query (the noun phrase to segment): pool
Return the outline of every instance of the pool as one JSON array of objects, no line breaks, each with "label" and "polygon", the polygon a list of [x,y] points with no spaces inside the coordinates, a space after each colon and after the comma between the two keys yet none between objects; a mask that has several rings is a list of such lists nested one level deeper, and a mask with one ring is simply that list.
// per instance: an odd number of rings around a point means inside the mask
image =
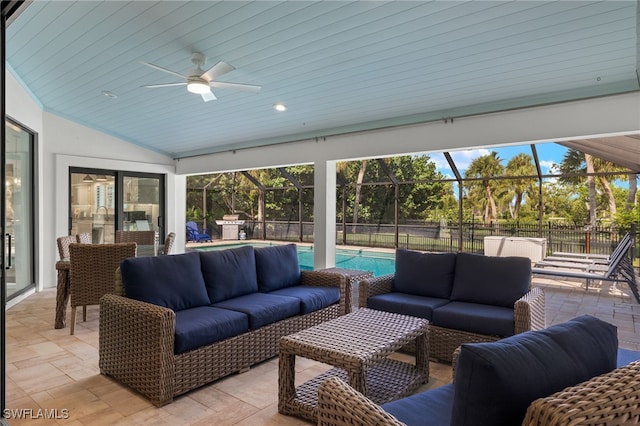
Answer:
[{"label": "pool", "polygon": [[[376,277],[381,275],[390,274],[395,272],[395,253],[385,253],[362,249],[346,249],[336,248],[336,267],[340,268],[349,269],[364,270],[372,272]],[[313,262],[314,254],[312,246],[297,246],[300,269],[313,270]],[[246,245],[251,245],[255,247],[268,247],[276,244],[263,243],[228,244],[213,246],[209,246],[193,248],[195,250],[201,251],[220,250],[239,247]]]}]

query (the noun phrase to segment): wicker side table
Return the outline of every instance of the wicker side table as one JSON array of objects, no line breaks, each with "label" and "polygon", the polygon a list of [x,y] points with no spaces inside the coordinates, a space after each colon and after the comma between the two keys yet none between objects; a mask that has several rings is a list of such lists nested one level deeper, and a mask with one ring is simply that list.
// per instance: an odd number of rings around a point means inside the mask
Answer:
[{"label": "wicker side table", "polygon": [[355,311],[359,308],[359,284],[361,280],[373,278],[374,274],[371,271],[348,269],[334,267],[332,268],[323,269],[323,271],[340,274],[346,277],[349,283],[349,290],[346,295],[347,300],[346,301],[347,313]]},{"label": "wicker side table", "polygon": [[[424,319],[369,309],[360,309],[356,311],[288,336],[282,337],[280,341],[278,410],[281,414],[298,416],[313,421],[317,421],[317,390],[323,380],[332,376],[340,377],[376,403],[380,404],[409,395],[421,385],[428,382],[429,376],[428,349],[428,321]],[[302,357],[325,363],[336,367],[295,388],[295,356]],[[387,358],[391,354],[413,340],[417,344],[415,365]]]}]

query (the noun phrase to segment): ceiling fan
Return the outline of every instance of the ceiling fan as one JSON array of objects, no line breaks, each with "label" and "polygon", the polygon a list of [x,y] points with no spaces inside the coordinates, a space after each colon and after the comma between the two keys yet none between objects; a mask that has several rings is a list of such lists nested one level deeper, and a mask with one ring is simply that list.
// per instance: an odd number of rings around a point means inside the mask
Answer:
[{"label": "ceiling fan", "polygon": [[141,63],[152,68],[180,77],[185,81],[181,82],[146,85],[142,87],[151,88],[181,86],[186,85],[189,92],[201,95],[203,100],[206,102],[218,99],[213,93],[211,87],[237,90],[255,93],[260,92],[261,86],[246,84],[217,81],[215,80],[222,75],[234,70],[233,66],[221,61],[218,62],[206,71],[200,68],[205,64],[206,58],[201,52],[192,53],[191,61],[196,67],[187,75],[182,74],[154,64],[145,62]]}]

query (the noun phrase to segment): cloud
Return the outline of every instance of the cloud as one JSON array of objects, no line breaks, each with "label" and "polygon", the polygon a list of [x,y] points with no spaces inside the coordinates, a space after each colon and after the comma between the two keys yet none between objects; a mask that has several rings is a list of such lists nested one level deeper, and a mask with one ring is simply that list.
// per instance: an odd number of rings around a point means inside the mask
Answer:
[{"label": "cloud", "polygon": [[541,160],[540,163],[541,168],[543,168],[542,173],[543,171],[543,174],[551,173],[556,168],[554,167],[557,163],[555,161],[549,160]]},{"label": "cloud", "polygon": [[454,151],[450,153],[456,165],[460,172],[464,171],[468,168],[472,161],[479,157],[490,154],[490,151],[486,149],[475,149],[477,150]]}]

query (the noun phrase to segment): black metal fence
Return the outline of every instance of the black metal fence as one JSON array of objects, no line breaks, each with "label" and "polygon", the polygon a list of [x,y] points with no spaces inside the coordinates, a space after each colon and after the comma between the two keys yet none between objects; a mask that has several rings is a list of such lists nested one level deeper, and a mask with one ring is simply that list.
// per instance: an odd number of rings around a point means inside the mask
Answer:
[{"label": "black metal fence", "polygon": [[[560,251],[565,252],[610,254],[626,231],[614,227],[600,226],[589,230],[581,226],[561,225],[550,223],[539,226],[535,224],[493,224],[487,225],[476,222],[467,222],[460,224],[449,224],[441,222],[398,225],[397,240],[397,247],[425,251],[453,252],[460,251],[460,233],[462,233],[462,244],[461,251],[475,253],[484,253],[485,236],[497,236],[538,238],[545,238],[547,254]],[[392,224],[349,224],[344,225],[338,223],[336,241],[338,245],[359,246],[396,249],[396,227]],[[266,221],[266,230],[262,230],[262,222],[248,222],[242,227],[248,239],[261,239],[296,242],[313,242],[313,222],[280,221]],[[635,251],[635,258],[640,257],[640,231],[637,226],[633,226],[636,244]],[[220,227],[214,224],[209,231],[214,239],[221,239]]]}]

